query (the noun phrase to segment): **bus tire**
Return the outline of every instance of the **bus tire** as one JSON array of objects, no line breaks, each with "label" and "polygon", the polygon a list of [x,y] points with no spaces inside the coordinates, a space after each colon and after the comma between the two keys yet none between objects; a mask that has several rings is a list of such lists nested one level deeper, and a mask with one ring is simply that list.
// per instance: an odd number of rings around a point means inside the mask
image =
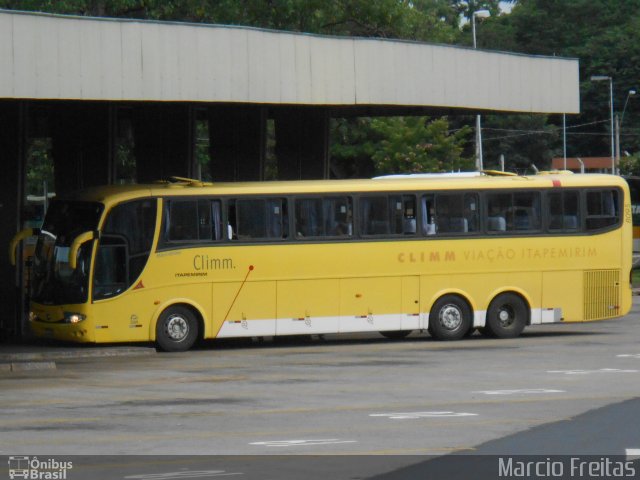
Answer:
[{"label": "bus tire", "polygon": [[395,330],[393,331],[380,331],[379,333],[386,338],[394,340],[398,340],[406,338],[412,331],[410,330]]},{"label": "bus tire", "polygon": [[158,320],[156,326],[156,342],[162,351],[172,352],[185,351],[192,347],[198,337],[198,322],[196,317],[192,311],[188,308],[183,306],[172,306],[163,311]]},{"label": "bus tire", "polygon": [[445,295],[438,300],[433,306],[430,312],[429,319],[429,330],[432,336],[438,340],[458,340],[464,337],[472,325],[472,312],[470,307],[464,299],[455,295]]},{"label": "bus tire", "polygon": [[528,316],[528,307],[524,300],[518,295],[513,293],[504,293],[495,297],[489,306],[487,314],[485,330],[488,335],[495,338],[516,338],[521,334],[527,324]]}]

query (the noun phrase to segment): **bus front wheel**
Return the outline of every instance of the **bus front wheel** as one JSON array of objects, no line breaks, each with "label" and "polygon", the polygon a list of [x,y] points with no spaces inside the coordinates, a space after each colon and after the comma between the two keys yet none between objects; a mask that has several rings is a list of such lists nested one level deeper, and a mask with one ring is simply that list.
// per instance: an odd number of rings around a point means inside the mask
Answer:
[{"label": "bus front wheel", "polygon": [[514,338],[519,336],[526,326],[528,315],[528,307],[521,297],[512,293],[504,293],[497,296],[491,303],[487,311],[485,331],[488,335],[497,338]]},{"label": "bus front wheel", "polygon": [[463,338],[470,329],[472,325],[472,313],[471,309],[465,300],[460,297],[453,295],[446,295],[438,300],[431,309],[429,317],[429,331],[433,337],[439,340],[457,340]]},{"label": "bus front wheel", "polygon": [[192,347],[196,340],[198,335],[198,322],[195,316],[191,310],[182,306],[173,306],[166,309],[159,317],[156,327],[156,343],[162,350],[170,352],[185,351]]}]

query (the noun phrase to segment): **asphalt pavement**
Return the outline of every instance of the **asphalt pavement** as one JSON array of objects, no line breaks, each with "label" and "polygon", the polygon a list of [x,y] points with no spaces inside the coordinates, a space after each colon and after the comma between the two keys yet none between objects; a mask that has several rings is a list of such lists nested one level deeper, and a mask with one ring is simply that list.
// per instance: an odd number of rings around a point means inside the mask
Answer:
[{"label": "asphalt pavement", "polygon": [[[18,465],[23,458],[73,463],[65,478],[150,480],[233,476],[250,479],[339,479],[576,478],[613,478],[617,465],[626,478],[640,478],[640,428],[640,297],[634,297],[634,310],[623,318],[602,322],[533,326],[518,339],[487,339],[479,335],[457,342],[437,342],[426,334],[415,333],[403,340],[387,340],[376,334],[284,339],[276,341],[211,341],[185,353],[160,353],[149,344],[96,346],[36,342],[0,345],[0,364],[11,366],[0,372],[0,479],[5,465]],[[521,465],[545,468],[564,475],[522,476]]]}]

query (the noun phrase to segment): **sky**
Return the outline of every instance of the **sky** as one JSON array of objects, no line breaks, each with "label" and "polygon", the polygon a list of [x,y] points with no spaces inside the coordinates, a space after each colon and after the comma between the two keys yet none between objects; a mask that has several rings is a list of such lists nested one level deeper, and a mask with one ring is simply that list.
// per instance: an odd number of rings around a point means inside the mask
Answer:
[{"label": "sky", "polygon": [[506,13],[510,13],[511,9],[513,8],[514,4],[509,2],[499,2],[499,5],[502,11]]}]

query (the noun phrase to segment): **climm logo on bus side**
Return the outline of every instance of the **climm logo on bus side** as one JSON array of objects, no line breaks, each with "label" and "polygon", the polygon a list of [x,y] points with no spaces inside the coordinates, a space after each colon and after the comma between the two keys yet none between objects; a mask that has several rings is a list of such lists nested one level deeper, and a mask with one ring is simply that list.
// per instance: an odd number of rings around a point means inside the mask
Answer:
[{"label": "climm logo on bus side", "polygon": [[221,270],[227,270],[236,269],[232,258],[220,258],[210,257],[207,255],[202,255],[198,254],[193,257],[193,266],[196,271]]},{"label": "climm logo on bus side", "polygon": [[399,263],[418,263],[437,262],[444,261],[449,262],[456,261],[456,255],[454,251],[445,251],[441,252],[437,251],[432,251],[428,252],[422,251],[420,252],[403,252],[399,253],[397,259]]},{"label": "climm logo on bus side", "polygon": [[207,277],[209,271],[224,270],[231,270],[236,268],[232,258],[224,258],[210,257],[207,255],[199,255],[194,255],[192,262],[192,266],[195,271],[183,272],[175,273],[175,277]]}]

